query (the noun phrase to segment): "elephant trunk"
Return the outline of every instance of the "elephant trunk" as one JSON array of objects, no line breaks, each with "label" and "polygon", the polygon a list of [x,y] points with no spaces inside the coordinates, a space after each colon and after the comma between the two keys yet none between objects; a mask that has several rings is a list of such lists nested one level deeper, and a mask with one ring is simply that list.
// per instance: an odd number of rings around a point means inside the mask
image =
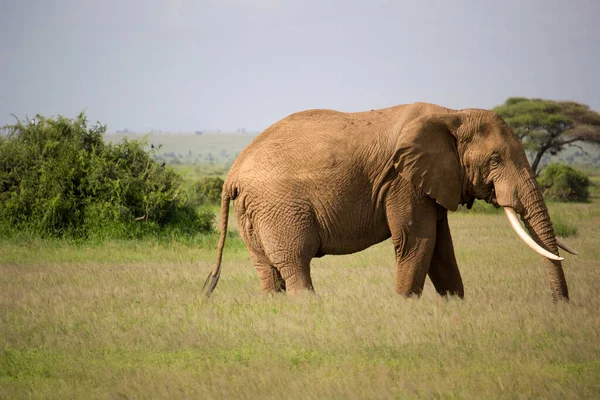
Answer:
[{"label": "elephant trunk", "polygon": [[[558,255],[558,246],[554,231],[545,202],[534,176],[531,174],[523,184],[519,191],[519,199],[522,205],[521,218],[530,234],[532,239],[539,245],[554,255]],[[568,289],[561,262],[562,258],[554,256],[554,260],[543,256],[543,262],[547,271],[554,301],[563,300],[568,300]]]}]

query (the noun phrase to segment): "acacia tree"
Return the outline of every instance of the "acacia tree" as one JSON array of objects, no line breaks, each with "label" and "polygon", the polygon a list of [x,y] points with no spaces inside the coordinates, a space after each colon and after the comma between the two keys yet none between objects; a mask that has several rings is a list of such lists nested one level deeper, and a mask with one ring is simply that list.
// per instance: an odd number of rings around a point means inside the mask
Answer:
[{"label": "acacia tree", "polygon": [[600,145],[600,114],[592,110],[586,105],[570,101],[556,101],[540,99],[531,99],[520,97],[508,98],[503,105],[497,106],[492,110],[500,115],[515,132],[522,141],[526,150],[534,155],[531,169],[536,173],[543,155],[547,153],[554,155],[565,149],[568,145],[585,142]]}]

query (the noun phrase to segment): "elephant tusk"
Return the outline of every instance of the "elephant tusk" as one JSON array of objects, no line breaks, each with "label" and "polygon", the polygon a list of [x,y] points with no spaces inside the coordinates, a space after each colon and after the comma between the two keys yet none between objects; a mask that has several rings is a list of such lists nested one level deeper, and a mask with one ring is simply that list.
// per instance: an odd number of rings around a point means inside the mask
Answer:
[{"label": "elephant tusk", "polygon": [[517,216],[515,210],[509,207],[504,207],[504,210],[509,221],[512,227],[515,231],[521,240],[523,240],[528,246],[539,254],[552,260],[562,261],[564,258],[556,255],[538,245],[527,233],[520,223]]},{"label": "elephant tusk", "polygon": [[556,238],[556,242],[558,246],[569,253],[576,255],[579,255],[579,252],[575,250],[569,246],[557,237]]}]

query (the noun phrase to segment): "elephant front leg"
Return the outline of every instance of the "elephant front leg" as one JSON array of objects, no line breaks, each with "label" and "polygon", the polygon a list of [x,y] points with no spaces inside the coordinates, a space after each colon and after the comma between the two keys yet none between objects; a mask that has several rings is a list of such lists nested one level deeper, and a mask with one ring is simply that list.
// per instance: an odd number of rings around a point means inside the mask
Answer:
[{"label": "elephant front leg", "polygon": [[419,237],[411,233],[407,233],[401,238],[393,239],[396,256],[396,292],[406,297],[420,296],[422,292],[429,267],[435,243],[435,239],[426,237]]},{"label": "elephant front leg", "polygon": [[399,181],[391,188],[386,201],[386,215],[396,255],[396,292],[408,297],[415,295],[419,296],[422,292],[431,261],[436,239],[437,219],[437,207],[435,202],[423,193],[404,181]]},{"label": "elephant front leg", "polygon": [[464,289],[462,280],[455,256],[452,240],[447,217],[447,211],[444,209],[441,217],[437,225],[437,234],[435,246],[428,274],[437,292],[442,296],[451,295],[455,295],[464,298]]}]

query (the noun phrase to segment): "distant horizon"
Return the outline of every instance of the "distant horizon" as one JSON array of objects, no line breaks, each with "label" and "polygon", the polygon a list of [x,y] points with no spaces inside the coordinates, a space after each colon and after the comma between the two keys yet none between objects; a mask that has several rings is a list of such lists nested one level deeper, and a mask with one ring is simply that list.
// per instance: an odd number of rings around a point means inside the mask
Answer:
[{"label": "distant horizon", "polygon": [[178,134],[185,135],[224,134],[231,135],[229,134],[248,135],[257,134],[263,131],[254,131],[246,130],[242,132],[235,130],[212,129],[202,130],[201,129],[202,133],[198,133],[195,131],[186,131],[164,130],[139,131],[127,130],[128,131],[120,130],[114,131],[107,128],[106,134],[120,134],[124,135],[129,134],[135,134],[142,135],[146,134],[167,135],[174,135]]},{"label": "distant horizon", "polygon": [[[204,134],[219,133],[230,134],[234,133],[243,134],[257,134],[268,128],[272,124],[286,117],[291,114],[284,115],[279,119],[273,121],[268,125],[263,128],[255,129],[243,127],[233,128],[205,128],[188,130],[166,129],[162,129],[154,128],[137,130],[128,128],[111,128],[101,120],[92,122],[86,112],[86,117],[88,117],[88,125],[95,125],[99,123],[107,126],[106,134],[120,134],[124,133],[139,134],[146,134],[150,133],[161,134]],[[58,117],[58,115],[69,118],[74,118],[81,112],[85,112],[85,110],[72,115],[59,114],[55,115],[42,115],[43,117],[50,118]],[[27,119],[31,120],[36,116],[25,116],[23,117],[16,115],[22,121]],[[560,99],[545,99],[556,101],[576,101],[578,100]],[[345,112],[360,112],[369,110],[356,110],[352,111],[340,110],[334,110]],[[486,109],[491,109],[501,104],[509,98],[508,96],[503,102]],[[485,108],[483,107],[471,106],[466,108]],[[1,126],[13,124],[14,121],[3,125]],[[527,97],[525,96],[509,96],[512,97]],[[589,107],[595,111],[600,112],[600,109],[597,110]],[[537,96],[530,96],[530,98],[537,98]],[[295,112],[306,111],[304,110],[297,110]],[[582,104],[589,105],[581,102],[578,102]],[[130,125],[135,127],[135,124]]]}]

